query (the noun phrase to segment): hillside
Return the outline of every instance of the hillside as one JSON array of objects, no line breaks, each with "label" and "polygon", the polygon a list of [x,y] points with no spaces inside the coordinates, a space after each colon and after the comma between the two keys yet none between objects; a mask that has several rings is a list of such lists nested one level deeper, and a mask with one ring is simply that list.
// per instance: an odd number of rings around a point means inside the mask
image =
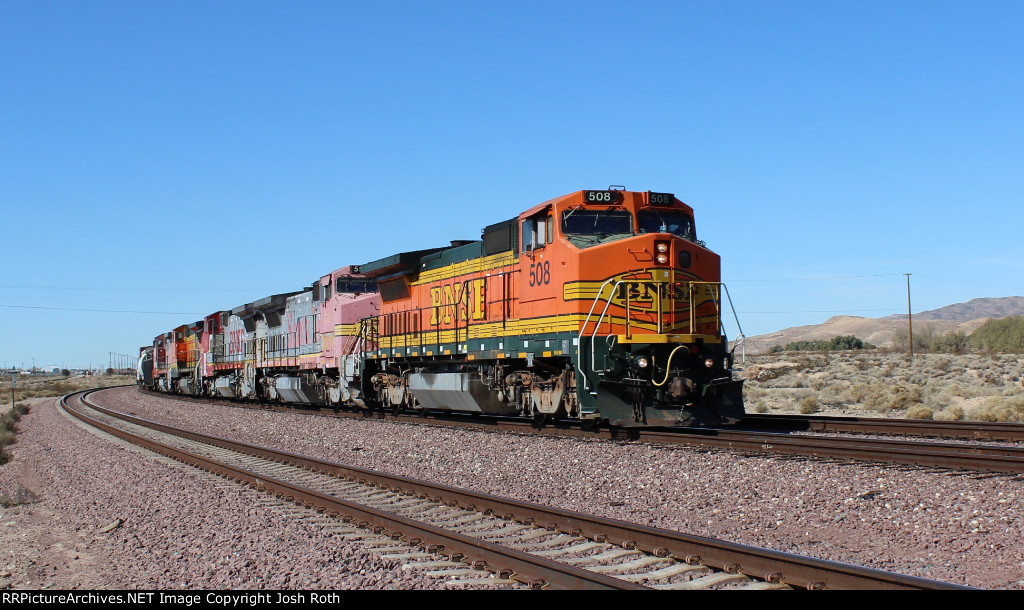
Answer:
[{"label": "hillside", "polygon": [[[876,318],[849,316],[835,316],[820,324],[788,328],[772,333],[748,337],[745,342],[747,354],[766,353],[773,345],[783,345],[797,341],[829,340],[837,336],[852,335],[880,347],[892,346],[893,333],[898,329],[905,328],[907,315],[903,314]],[[1024,297],[1006,297],[1002,298],[981,298],[928,311],[913,314],[914,327],[924,329],[926,324],[935,334],[944,334],[958,330],[968,334],[972,333],[988,319],[1024,314]]]},{"label": "hillside", "polygon": [[[1024,315],[1024,297],[1005,297],[1001,298],[977,298],[964,303],[950,305],[934,310],[914,314],[914,320],[948,320],[961,321],[975,320],[981,318],[997,318]],[[907,317],[904,313],[885,317],[879,320],[906,320]]]}]

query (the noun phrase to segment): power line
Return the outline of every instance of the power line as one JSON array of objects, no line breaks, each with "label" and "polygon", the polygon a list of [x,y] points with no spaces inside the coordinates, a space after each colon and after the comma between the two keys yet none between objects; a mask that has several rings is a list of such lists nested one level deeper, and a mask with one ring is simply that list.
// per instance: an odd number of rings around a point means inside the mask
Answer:
[{"label": "power line", "polygon": [[182,292],[193,293],[244,293],[270,291],[268,289],[249,288],[241,289],[199,289],[177,288],[125,288],[91,287],[53,286],[23,285],[0,285],[0,289],[56,290],[65,291],[121,292],[126,292],[165,293],[169,292],[178,293]]},{"label": "power line", "polygon": [[14,305],[0,304],[0,307],[22,309],[65,311],[91,312],[100,313],[120,313],[143,314],[172,315],[186,315],[191,316],[196,315],[201,316],[208,315],[204,313],[190,312],[147,311],[129,310],[88,309],[80,308],[65,308],[55,307],[33,306]]}]

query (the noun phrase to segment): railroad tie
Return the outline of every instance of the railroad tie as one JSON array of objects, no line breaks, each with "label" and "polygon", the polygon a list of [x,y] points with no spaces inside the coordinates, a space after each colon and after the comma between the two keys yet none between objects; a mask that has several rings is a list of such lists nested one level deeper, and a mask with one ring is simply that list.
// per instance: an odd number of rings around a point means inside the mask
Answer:
[{"label": "railroad tie", "polygon": [[519,550],[524,550],[529,553],[538,554],[530,549],[537,549],[539,550],[560,545],[564,545],[573,542],[580,542],[587,541],[587,538],[573,537],[555,532],[546,531],[545,534],[549,534],[555,537],[551,539],[539,542],[526,542],[507,545],[511,548]]},{"label": "railroad tie", "polygon": [[620,564],[604,566],[599,566],[585,569],[598,573],[607,574],[620,573],[624,571],[640,568],[644,568],[655,565],[663,565],[668,561],[673,561],[668,559],[649,556],[645,556],[634,560]]},{"label": "railroad tie", "polygon": [[[507,539],[518,539],[522,537],[518,534],[525,530],[532,529],[528,526],[517,524],[513,524],[497,530],[482,532],[476,537],[487,540],[497,541]],[[542,533],[550,533],[546,531]]]},{"label": "railroad tie", "polygon": [[698,574],[702,574],[711,573],[710,569],[702,565],[693,565],[680,562],[653,572],[637,574],[623,575],[617,578],[631,582],[652,581],[656,581],[665,579],[685,573]]},{"label": "railroad tie", "polygon": [[718,572],[692,580],[685,582],[665,584],[666,585],[650,585],[654,588],[672,590],[690,590],[707,589],[715,586],[750,581],[749,577],[742,574],[735,574],[724,572]]},{"label": "railroad tie", "polygon": [[[478,578],[456,579],[447,581],[445,584],[477,586],[519,586],[522,584],[510,579],[506,579],[495,577],[482,577]],[[478,573],[479,571],[474,571]]]},{"label": "railroad tie", "polygon": [[476,535],[480,533],[489,533],[491,529],[498,525],[506,524],[506,521],[484,516],[486,519],[469,525],[465,525],[461,527],[453,528],[460,533],[476,537],[483,537]]},{"label": "railroad tie", "polygon": [[428,559],[436,557],[432,554],[419,551],[410,551],[407,549],[400,549],[405,552],[381,555],[382,559],[404,561],[418,559]]},{"label": "railroad tie", "polygon": [[504,534],[500,537],[493,538],[494,541],[510,546],[512,541],[518,541],[519,549],[525,545],[530,546],[536,546],[528,541],[547,536],[557,535],[556,533],[546,530],[537,529],[525,533],[521,533],[525,530],[532,529],[528,526],[518,526],[523,529],[518,529],[512,525],[501,530],[490,531],[485,535],[480,536],[480,538],[489,540],[498,533],[507,530],[512,530],[508,534]]},{"label": "railroad tie", "polygon": [[588,542],[583,543],[564,548],[531,552],[534,555],[544,557],[551,557],[572,554],[582,552],[596,548],[606,547],[606,543]]},{"label": "railroad tie", "polygon": [[597,554],[584,557],[568,559],[563,562],[578,565],[588,563],[599,563],[627,556],[640,557],[645,557],[645,555],[637,551],[618,548],[613,548]]},{"label": "railroad tie", "polygon": [[467,512],[460,515],[456,515],[442,519],[434,520],[434,524],[448,528],[473,522],[475,523],[486,517],[480,513],[472,512]]},{"label": "railroad tie", "polygon": [[425,561],[423,562],[414,562],[406,563],[400,567],[404,570],[429,570],[449,568],[463,568],[466,564],[460,562],[444,561]]},{"label": "railroad tie", "polygon": [[753,581],[744,585],[737,587],[740,590],[790,590],[794,588],[783,583],[771,583],[764,581]]}]

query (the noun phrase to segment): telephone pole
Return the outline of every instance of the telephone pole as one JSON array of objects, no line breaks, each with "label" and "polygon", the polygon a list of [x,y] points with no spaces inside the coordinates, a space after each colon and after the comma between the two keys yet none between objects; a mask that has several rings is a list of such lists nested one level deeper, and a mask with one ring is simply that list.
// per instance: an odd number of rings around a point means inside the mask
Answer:
[{"label": "telephone pole", "polygon": [[903,273],[907,278],[907,287],[908,309],[908,324],[909,346],[909,352],[910,356],[914,356],[914,349],[912,329],[911,299],[910,286],[910,273]]}]

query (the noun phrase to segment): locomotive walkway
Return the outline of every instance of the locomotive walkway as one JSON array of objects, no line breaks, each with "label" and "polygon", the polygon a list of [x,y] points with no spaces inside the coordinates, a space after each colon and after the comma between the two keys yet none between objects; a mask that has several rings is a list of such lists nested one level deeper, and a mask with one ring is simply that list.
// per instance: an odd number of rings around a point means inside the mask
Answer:
[{"label": "locomotive walkway", "polygon": [[66,396],[62,404],[76,417],[107,432],[302,505],[340,518],[335,527],[350,528],[349,537],[382,537],[377,549],[384,557],[409,562],[411,567],[430,570],[440,576],[474,584],[524,584],[539,588],[706,588],[726,586],[751,588],[930,589],[958,588],[953,585],[625,523],[511,500],[350,467],[182,430],[104,409],[80,396],[78,403]]}]

